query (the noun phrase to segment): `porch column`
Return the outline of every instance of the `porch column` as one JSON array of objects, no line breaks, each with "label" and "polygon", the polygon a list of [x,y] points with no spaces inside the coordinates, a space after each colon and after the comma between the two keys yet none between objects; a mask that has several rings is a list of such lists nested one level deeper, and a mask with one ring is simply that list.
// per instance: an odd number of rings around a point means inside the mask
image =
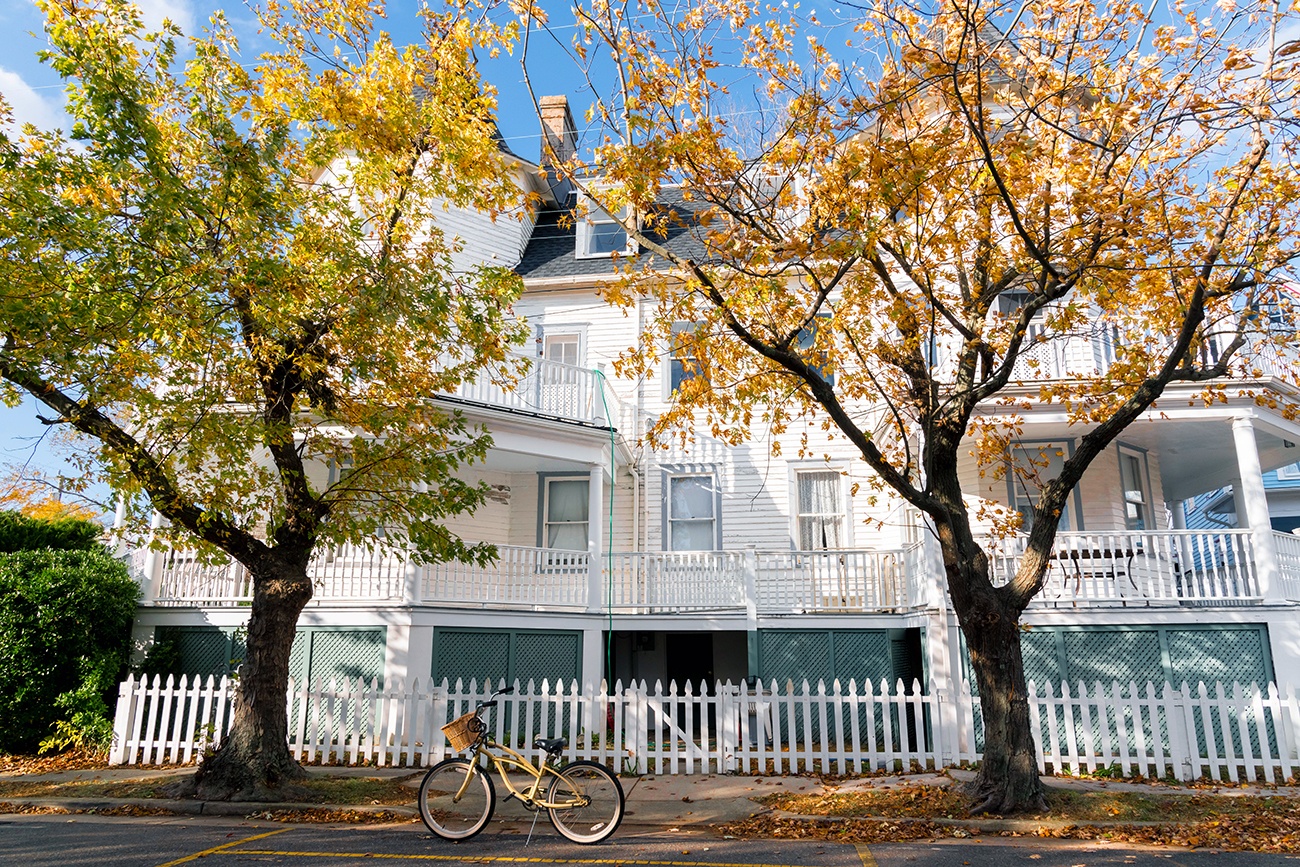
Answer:
[{"label": "porch column", "polygon": [[1272,529],[1252,420],[1245,416],[1234,419],[1232,426],[1240,476],[1239,490],[1237,494],[1239,526],[1244,515],[1252,534],[1256,575],[1259,591],[1266,602],[1282,602],[1279,561]]},{"label": "porch column", "polygon": [[[582,727],[587,736],[587,744],[590,745],[592,735],[605,736],[605,702],[598,700],[604,682],[603,671],[606,654],[603,630],[599,627],[594,628],[588,627],[583,630],[581,666],[581,682],[578,693],[583,697]],[[570,735],[573,743],[577,744],[577,733],[571,731]]]},{"label": "porch column", "polygon": [[1187,529],[1186,522],[1185,500],[1177,500],[1170,504],[1170,510],[1172,518],[1172,529],[1179,530],[1183,530]]},{"label": "porch column", "polygon": [[745,600],[747,656],[746,676],[757,677],[759,667],[759,643],[757,625],[757,557],[755,546],[747,546],[744,557],[743,576]]},{"label": "porch column", "polygon": [[[1173,555],[1177,558],[1175,564],[1176,575],[1175,580],[1181,585],[1184,574],[1190,572],[1194,561],[1192,544],[1188,536],[1180,533],[1175,538],[1172,544]],[[1186,515],[1186,500],[1178,500],[1166,504],[1171,514],[1171,528],[1176,531],[1183,531],[1187,530]],[[1234,485],[1234,491],[1240,490],[1240,484]]]},{"label": "porch column", "polygon": [[163,568],[165,564],[165,554],[155,550],[152,546],[157,530],[162,527],[162,514],[155,510],[151,516],[150,531],[146,539],[146,550],[142,565],[140,580],[142,588],[141,603],[152,603],[160,597]]},{"label": "porch column", "polygon": [[603,499],[604,469],[599,464],[590,466],[589,481],[588,529],[588,543],[589,565],[587,587],[587,611],[592,612],[600,612],[606,608],[602,535],[605,518]]}]

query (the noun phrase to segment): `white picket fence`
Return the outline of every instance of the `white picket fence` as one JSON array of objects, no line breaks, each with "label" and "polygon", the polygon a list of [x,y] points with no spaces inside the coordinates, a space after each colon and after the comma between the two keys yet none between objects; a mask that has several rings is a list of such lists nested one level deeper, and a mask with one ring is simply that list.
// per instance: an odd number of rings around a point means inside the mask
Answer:
[{"label": "white picket fence", "polygon": [[[966,690],[921,692],[920,684],[825,683],[747,686],[717,683],[714,688],[638,683],[584,691],[576,684],[528,682],[486,714],[497,741],[540,761],[544,756],[530,745],[536,737],[569,736],[566,759],[591,759],[632,773],[858,773],[884,768],[935,768],[980,760],[979,702]],[[1046,773],[1088,773],[1115,768],[1125,773],[1190,780],[1202,778],[1282,783],[1300,774],[1300,693],[1236,685],[1146,685],[1029,687],[1040,770]],[[288,704],[291,752],[305,762],[424,767],[452,753],[439,728],[488,697],[493,687],[418,680],[409,685],[358,681],[290,685]],[[235,686],[229,679],[127,679],[120,687],[110,765],[189,763],[220,741],[229,723]]]}]

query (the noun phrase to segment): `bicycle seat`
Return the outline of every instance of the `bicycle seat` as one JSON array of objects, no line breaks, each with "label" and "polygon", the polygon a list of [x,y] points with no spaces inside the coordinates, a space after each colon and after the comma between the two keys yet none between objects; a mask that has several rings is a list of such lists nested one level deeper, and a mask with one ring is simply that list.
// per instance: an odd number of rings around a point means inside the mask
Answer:
[{"label": "bicycle seat", "polygon": [[550,739],[538,737],[533,744],[534,748],[542,749],[549,754],[554,754],[558,753],[566,747],[568,743],[567,738],[552,738]]}]

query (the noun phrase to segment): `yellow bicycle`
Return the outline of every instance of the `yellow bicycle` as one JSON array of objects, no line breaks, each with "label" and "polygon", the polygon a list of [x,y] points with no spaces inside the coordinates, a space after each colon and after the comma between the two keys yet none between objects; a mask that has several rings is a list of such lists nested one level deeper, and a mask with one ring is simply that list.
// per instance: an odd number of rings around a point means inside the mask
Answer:
[{"label": "yellow bicycle", "polygon": [[[490,773],[479,765],[481,756],[496,770],[504,787],[530,812],[546,811],[552,824],[563,836],[579,844],[593,844],[608,838],[617,828],[624,814],[625,798],[619,779],[602,765],[589,761],[576,761],[560,767],[554,765],[568,741],[564,738],[538,738],[533,746],[546,752],[548,760],[538,768],[516,751],[491,741],[481,712],[497,706],[496,696],[513,693],[513,688],[503,688],[473,710],[442,727],[456,752],[470,750],[469,758],[449,758],[433,766],[424,777],[419,790],[419,811],[426,826],[437,836],[454,841],[467,840],[482,831],[493,815],[497,797]],[[517,789],[507,775],[507,769],[515,769],[532,777],[532,784]]]}]

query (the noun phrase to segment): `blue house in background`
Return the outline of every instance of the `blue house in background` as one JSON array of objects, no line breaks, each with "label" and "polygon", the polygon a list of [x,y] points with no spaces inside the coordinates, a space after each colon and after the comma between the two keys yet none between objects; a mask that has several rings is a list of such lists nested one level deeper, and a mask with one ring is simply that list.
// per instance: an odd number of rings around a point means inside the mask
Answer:
[{"label": "blue house in background", "polygon": [[[1272,528],[1278,532],[1291,533],[1300,527],[1300,461],[1273,471],[1263,472],[1263,481],[1268,503]],[[1242,487],[1229,484],[1218,489],[1195,496],[1185,502],[1186,529],[1197,530],[1221,528],[1237,528],[1245,525],[1237,518],[1244,511],[1238,508],[1238,493]]]}]

